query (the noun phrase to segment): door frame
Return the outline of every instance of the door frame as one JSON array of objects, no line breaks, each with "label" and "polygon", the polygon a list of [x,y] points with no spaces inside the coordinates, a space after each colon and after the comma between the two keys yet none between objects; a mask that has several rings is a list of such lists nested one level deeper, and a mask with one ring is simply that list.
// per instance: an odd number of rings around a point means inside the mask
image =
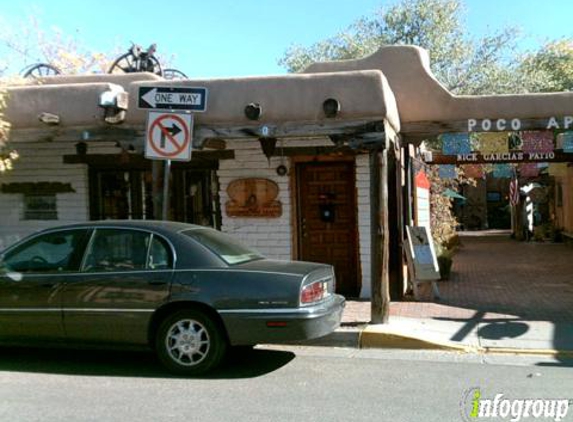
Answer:
[{"label": "door frame", "polygon": [[360,254],[360,244],[358,200],[356,181],[356,157],[354,154],[342,153],[337,155],[308,156],[304,155],[290,157],[290,170],[289,174],[291,190],[290,194],[291,204],[291,225],[292,229],[291,236],[291,258],[296,261],[301,259],[299,247],[300,235],[299,227],[300,213],[299,188],[297,165],[309,163],[320,163],[349,162],[353,164],[354,172],[354,177],[352,181],[354,194],[355,233],[354,233],[356,241],[354,250],[356,266],[356,274],[359,290],[361,289],[362,284],[362,274]]}]

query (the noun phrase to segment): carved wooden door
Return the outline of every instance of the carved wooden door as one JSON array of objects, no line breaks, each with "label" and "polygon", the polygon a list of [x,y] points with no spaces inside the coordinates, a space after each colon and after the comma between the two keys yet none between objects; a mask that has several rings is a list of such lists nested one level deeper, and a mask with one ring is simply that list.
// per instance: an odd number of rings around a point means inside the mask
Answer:
[{"label": "carved wooden door", "polygon": [[348,297],[358,297],[360,288],[358,257],[355,176],[354,162],[344,161],[340,162],[314,162],[297,164],[297,181],[298,251],[300,260],[326,263],[334,265],[336,274],[337,292]]}]

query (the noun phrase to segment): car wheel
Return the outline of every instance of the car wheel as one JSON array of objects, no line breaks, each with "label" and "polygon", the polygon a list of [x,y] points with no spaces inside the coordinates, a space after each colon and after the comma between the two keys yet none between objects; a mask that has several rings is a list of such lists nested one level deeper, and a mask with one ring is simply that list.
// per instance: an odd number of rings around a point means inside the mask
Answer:
[{"label": "car wheel", "polygon": [[227,344],[223,334],[217,324],[202,312],[195,310],[182,310],[172,314],[162,321],[159,327],[156,338],[156,350],[159,359],[167,369],[177,374],[196,375],[209,371],[218,365],[225,355]]}]

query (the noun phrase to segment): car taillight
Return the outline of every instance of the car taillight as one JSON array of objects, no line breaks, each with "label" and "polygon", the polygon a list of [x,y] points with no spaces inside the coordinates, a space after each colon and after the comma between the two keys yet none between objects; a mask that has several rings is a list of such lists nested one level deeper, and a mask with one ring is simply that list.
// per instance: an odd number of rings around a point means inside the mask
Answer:
[{"label": "car taillight", "polygon": [[304,286],[301,291],[301,304],[307,304],[317,302],[323,299],[327,294],[327,282],[322,281],[318,281],[308,285]]}]

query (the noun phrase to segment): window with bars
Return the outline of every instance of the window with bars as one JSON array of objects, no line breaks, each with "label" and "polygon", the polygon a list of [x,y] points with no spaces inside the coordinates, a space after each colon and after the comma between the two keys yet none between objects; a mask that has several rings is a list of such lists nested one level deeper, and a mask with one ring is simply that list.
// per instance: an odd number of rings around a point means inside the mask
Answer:
[{"label": "window with bars", "polygon": [[22,220],[58,220],[57,203],[56,193],[39,194],[33,193],[35,194],[24,194],[23,198],[24,202]]}]

